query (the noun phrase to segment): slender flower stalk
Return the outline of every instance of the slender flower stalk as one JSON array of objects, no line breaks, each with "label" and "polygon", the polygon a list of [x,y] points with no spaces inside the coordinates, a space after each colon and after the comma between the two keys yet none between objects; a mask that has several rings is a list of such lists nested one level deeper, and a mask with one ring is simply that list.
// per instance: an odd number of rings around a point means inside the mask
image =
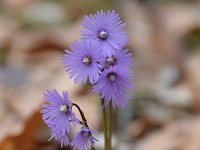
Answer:
[{"label": "slender flower stalk", "polygon": [[113,125],[113,109],[111,101],[109,104],[109,136],[110,146],[109,144],[110,148],[111,150],[112,148],[112,139]]},{"label": "slender flower stalk", "polygon": [[109,150],[109,136],[108,133],[109,135],[108,130],[108,123],[107,125],[108,122],[106,110],[107,109],[103,108],[104,104],[104,100],[102,98],[101,102],[102,106],[103,120],[104,135],[104,138],[105,150]]},{"label": "slender flower stalk", "polygon": [[102,98],[101,102],[102,106],[103,118],[104,136],[104,138],[105,150],[112,150],[112,139],[113,123],[113,108],[111,103],[109,103],[109,106],[105,107],[104,106],[104,101]]}]

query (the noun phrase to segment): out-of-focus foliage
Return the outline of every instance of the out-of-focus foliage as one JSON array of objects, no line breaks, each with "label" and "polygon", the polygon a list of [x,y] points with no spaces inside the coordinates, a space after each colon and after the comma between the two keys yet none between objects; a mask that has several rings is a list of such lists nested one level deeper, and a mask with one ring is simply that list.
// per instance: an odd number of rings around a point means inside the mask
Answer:
[{"label": "out-of-focus foliage", "polygon": [[200,28],[196,28],[194,29],[186,35],[185,34],[184,40],[184,44],[185,42],[186,48],[189,50],[187,51],[194,52],[200,52]]}]

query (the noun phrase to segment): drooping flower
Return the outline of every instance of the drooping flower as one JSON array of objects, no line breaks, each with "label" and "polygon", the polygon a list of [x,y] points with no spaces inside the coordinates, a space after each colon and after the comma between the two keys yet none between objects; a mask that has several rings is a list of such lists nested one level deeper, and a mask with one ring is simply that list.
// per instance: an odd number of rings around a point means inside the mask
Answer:
[{"label": "drooping flower", "polygon": [[98,63],[101,58],[100,54],[96,52],[96,49],[94,45],[87,41],[80,41],[82,42],[77,42],[69,48],[73,49],[71,50],[73,51],[65,51],[67,54],[64,55],[63,61],[62,61],[66,69],[66,72],[68,72],[70,76],[70,78],[75,77],[74,80],[75,84],[76,83],[79,81],[80,81],[85,84],[89,78],[90,83],[95,83],[98,79],[101,72],[100,67],[101,69],[101,65]]},{"label": "drooping flower", "polygon": [[74,112],[72,110],[72,104],[68,97],[68,95],[67,91],[62,93],[63,97],[61,97],[57,91],[58,90],[52,89],[54,90],[48,90],[44,93],[44,97],[48,102],[49,100],[50,104],[44,104],[40,107],[44,108],[40,111],[44,114],[42,114],[42,118],[44,121],[48,126],[48,127],[52,128],[52,132],[56,139],[61,139],[62,143],[65,144],[68,142],[66,135],[69,132],[70,128],[70,122],[71,122],[75,125],[79,123],[79,121],[76,117]]},{"label": "drooping flower", "polygon": [[95,133],[95,131],[93,130],[91,130],[85,127],[82,127],[81,131],[77,133],[71,144],[72,144],[72,145],[74,148],[74,150],[86,150],[90,147],[94,147],[95,142],[99,141],[91,135],[93,134],[91,133]]},{"label": "drooping flower", "polygon": [[109,102],[111,102],[113,107],[117,106],[121,107],[125,107],[126,104],[128,99],[127,89],[131,89],[133,87],[132,80],[132,75],[131,71],[123,68],[124,67],[119,66],[115,66],[113,67],[108,68],[110,69],[105,69],[101,75],[97,83],[93,87],[93,92],[101,94],[100,95],[101,99],[104,99],[104,106],[102,107],[106,107],[107,106]]},{"label": "drooping flower", "polygon": [[128,49],[119,49],[121,50],[117,50],[115,54],[114,54],[110,57],[103,57],[105,58],[101,60],[104,60],[99,63],[102,65],[102,68],[107,68],[107,69],[112,66],[112,67],[117,65],[123,67],[125,69],[130,69],[130,68],[133,64],[132,52],[131,54],[130,52],[129,54]]},{"label": "drooping flower", "polygon": [[83,30],[81,30],[83,38],[83,39],[88,40],[97,46],[98,50],[102,51],[105,56],[109,56],[109,57],[113,54],[115,54],[115,51],[123,47],[127,44],[128,38],[127,33],[125,29],[126,24],[122,22],[119,16],[119,14],[114,11],[109,11],[105,12],[102,10],[99,12],[98,10],[96,14],[90,14],[90,16],[85,16],[82,24],[83,28]]}]

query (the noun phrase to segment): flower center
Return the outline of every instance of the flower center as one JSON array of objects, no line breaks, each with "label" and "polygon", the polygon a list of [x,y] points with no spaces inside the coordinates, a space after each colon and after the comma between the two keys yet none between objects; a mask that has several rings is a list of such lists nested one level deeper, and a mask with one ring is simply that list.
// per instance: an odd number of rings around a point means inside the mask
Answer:
[{"label": "flower center", "polygon": [[86,63],[86,65],[91,63],[92,62],[92,58],[89,56],[85,56],[82,61],[85,65]]},{"label": "flower center", "polygon": [[98,37],[103,40],[107,39],[108,36],[106,31],[103,30],[99,32]]},{"label": "flower center", "polygon": [[112,56],[113,57],[109,57],[106,59],[106,63],[108,66],[112,66],[115,65],[116,61],[116,58]]},{"label": "flower center", "polygon": [[88,138],[90,136],[89,132],[83,131],[82,133],[85,138]]},{"label": "flower center", "polygon": [[107,76],[110,81],[114,82],[116,79],[116,74],[114,72],[110,72],[110,74],[109,72]]},{"label": "flower center", "polygon": [[60,107],[60,112],[67,113],[69,111],[69,107],[65,104],[62,104]]}]

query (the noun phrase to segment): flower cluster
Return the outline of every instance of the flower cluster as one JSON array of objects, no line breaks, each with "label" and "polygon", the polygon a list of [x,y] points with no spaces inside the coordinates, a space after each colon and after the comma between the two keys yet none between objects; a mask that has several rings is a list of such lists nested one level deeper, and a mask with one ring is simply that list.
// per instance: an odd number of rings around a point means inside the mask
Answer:
[{"label": "flower cluster", "polygon": [[118,14],[114,10],[105,12],[102,10],[93,15],[85,16],[82,24],[83,28],[81,31],[83,37],[82,37],[80,41],[76,42],[72,45],[70,47],[71,50],[67,50],[62,61],[70,77],[74,77],[74,83],[80,82],[84,84],[88,81],[93,85],[93,92],[100,94],[101,99],[104,99],[104,108],[111,102],[113,107],[117,106],[124,107],[127,102],[128,97],[127,90],[132,88],[132,75],[131,68],[133,64],[132,53],[128,53],[128,49],[123,48],[126,46],[128,39],[127,33],[125,30],[125,23],[122,22]]},{"label": "flower cluster", "polygon": [[[126,24],[122,22],[118,14],[114,10],[105,12],[102,10],[93,15],[85,16],[82,25],[83,29],[81,30],[82,38],[70,46],[70,50],[65,50],[66,54],[65,53],[62,62],[67,72],[70,76],[70,78],[74,78],[74,84],[80,82],[85,85],[89,81],[93,87],[93,92],[100,95],[101,100],[104,100],[103,109],[110,103],[112,106],[125,107],[128,99],[127,90],[133,88],[132,79],[132,74],[131,69],[133,62],[132,54],[125,47],[127,43],[128,39],[127,33],[125,29]],[[61,146],[71,144],[75,150],[85,150],[90,147],[94,148],[94,145],[97,140],[92,135],[95,131],[89,129],[87,122],[79,106],[73,103],[69,100],[67,92],[63,92],[62,96],[55,90],[47,90],[44,94],[45,99],[51,103],[49,104],[42,104],[42,117],[44,121],[52,130],[52,137],[61,141]],[[70,130],[70,122],[75,126],[81,124],[82,126],[81,131],[77,133],[74,139],[70,142],[70,140],[67,136]],[[83,121],[78,120],[72,109],[75,106],[79,111]]]}]

